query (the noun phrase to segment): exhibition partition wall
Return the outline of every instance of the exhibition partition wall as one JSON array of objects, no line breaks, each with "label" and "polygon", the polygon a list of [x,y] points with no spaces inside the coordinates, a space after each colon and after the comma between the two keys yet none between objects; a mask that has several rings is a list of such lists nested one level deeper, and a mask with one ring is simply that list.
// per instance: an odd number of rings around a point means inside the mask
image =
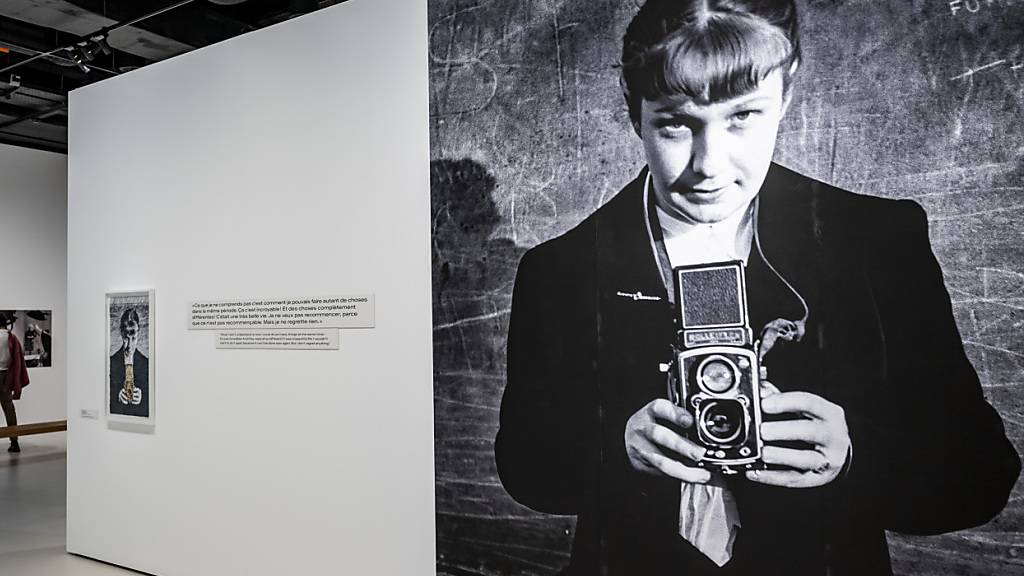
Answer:
[{"label": "exhibition partition wall", "polygon": [[[24,343],[25,328],[34,325],[45,328],[52,359],[43,367],[37,358],[29,372],[30,385],[15,404],[20,424],[64,419],[66,411],[65,332],[65,310],[67,275],[67,162],[65,155],[0,145],[0,243],[3,247],[0,254],[0,308],[17,310],[18,318],[14,329]],[[42,336],[35,339],[41,349]],[[39,318],[29,318],[29,313]]]},{"label": "exhibition partition wall", "polygon": [[[431,575],[434,559],[429,261],[426,6],[419,0],[354,0],[82,89],[70,101],[68,366],[69,372],[68,551],[159,575],[286,574]],[[304,321],[325,339],[298,346],[290,338],[302,332],[264,329],[301,326]],[[210,331],[227,316],[242,330]],[[196,314],[233,306],[234,313]]]}]

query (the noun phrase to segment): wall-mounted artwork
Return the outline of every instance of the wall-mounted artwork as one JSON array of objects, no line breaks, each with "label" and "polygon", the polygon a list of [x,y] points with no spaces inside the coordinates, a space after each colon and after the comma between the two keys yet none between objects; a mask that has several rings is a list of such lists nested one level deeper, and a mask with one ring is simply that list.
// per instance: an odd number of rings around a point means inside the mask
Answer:
[{"label": "wall-mounted artwork", "polygon": [[134,423],[153,424],[155,415],[154,392],[154,352],[154,290],[131,292],[107,293],[106,308],[108,321],[106,362],[107,368],[106,388],[108,420]]},{"label": "wall-mounted artwork", "polygon": [[23,344],[27,368],[43,368],[52,366],[53,351],[52,346],[52,310],[29,309],[31,310],[16,310],[12,331]]},{"label": "wall-mounted artwork", "polygon": [[[1024,1],[951,0],[862,2],[850,0],[540,0],[514,3],[429,0],[436,575],[547,576],[554,574],[710,574],[748,574],[801,573],[982,575],[1024,572],[1024,482],[1017,482],[1017,453],[1024,453],[1024,327],[1020,308],[1024,291],[1024,147]],[[662,359],[676,334],[670,266],[735,260],[752,264],[745,292],[757,300],[757,261],[787,280],[772,306],[786,308],[787,286],[802,295],[794,313],[773,314],[751,330],[777,342],[775,350],[758,349],[773,385],[805,393],[819,391],[843,409],[854,448],[847,474],[830,462],[831,485],[815,489],[768,487],[740,474],[701,493],[687,477],[683,438],[661,424],[646,429],[671,440],[664,451],[635,432],[649,402],[669,403]],[[696,116],[757,98],[770,76],[776,104],[769,140],[759,149],[748,138],[765,109],[735,108],[731,117]],[[681,418],[716,435],[722,421],[745,422],[739,410],[727,417],[716,402]],[[913,450],[873,449],[859,430],[866,425],[884,437],[908,429]],[[826,258],[807,257],[807,248],[829,246],[839,229],[866,233]],[[743,186],[754,149],[764,152],[759,179],[742,198],[732,195]],[[876,203],[862,214],[824,207],[841,196]],[[817,191],[799,219],[796,179]],[[883,206],[917,214],[884,228]],[[737,201],[714,215],[704,210],[728,197]],[[640,453],[661,465],[671,459],[670,473],[647,466]],[[846,255],[867,253],[861,273]],[[847,487],[871,485],[867,499]],[[954,487],[945,498],[928,487]],[[666,235],[678,248],[660,248]]]}]

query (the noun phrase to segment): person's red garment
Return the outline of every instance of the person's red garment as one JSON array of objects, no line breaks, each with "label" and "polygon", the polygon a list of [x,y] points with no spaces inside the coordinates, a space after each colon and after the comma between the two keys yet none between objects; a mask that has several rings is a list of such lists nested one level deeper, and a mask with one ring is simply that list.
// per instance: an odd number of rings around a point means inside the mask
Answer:
[{"label": "person's red garment", "polygon": [[10,353],[10,364],[7,371],[4,386],[11,390],[12,398],[16,400],[21,398],[21,390],[30,383],[27,367],[24,357],[24,352],[23,347],[19,339],[15,336],[13,332],[9,332],[9,336],[8,341]]}]

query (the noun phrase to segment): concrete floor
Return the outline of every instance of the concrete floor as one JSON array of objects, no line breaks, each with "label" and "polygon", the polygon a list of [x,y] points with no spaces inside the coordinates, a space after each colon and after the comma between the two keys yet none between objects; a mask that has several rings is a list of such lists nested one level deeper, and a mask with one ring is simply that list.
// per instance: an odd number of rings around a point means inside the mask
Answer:
[{"label": "concrete floor", "polygon": [[0,546],[0,574],[24,576],[113,576],[136,575],[140,573],[69,554],[65,551],[66,529],[66,433],[56,433],[21,438],[22,453],[18,454],[7,454],[7,439],[0,439]]}]

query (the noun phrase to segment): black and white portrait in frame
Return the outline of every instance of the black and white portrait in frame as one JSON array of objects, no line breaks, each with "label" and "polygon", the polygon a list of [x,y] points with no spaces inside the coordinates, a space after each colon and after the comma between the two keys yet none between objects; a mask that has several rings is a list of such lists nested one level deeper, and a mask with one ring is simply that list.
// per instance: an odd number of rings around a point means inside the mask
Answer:
[{"label": "black and white portrait in frame", "polygon": [[154,308],[155,290],[108,293],[106,297],[106,310],[108,319],[105,388],[108,421],[152,425],[155,421],[155,402],[154,393],[155,383]]},{"label": "black and white portrait in frame", "polygon": [[[1024,439],[1024,352],[1019,308],[1024,295],[1024,241],[1018,224],[1024,212],[1024,4],[1006,1],[705,0],[537,0],[516,3],[430,0],[430,34],[437,571],[443,575],[642,574],[983,574],[1024,572],[1024,493],[1017,482]],[[688,350],[675,270],[724,262],[738,263],[753,367],[717,373],[757,382],[757,413],[738,411],[756,433],[757,463],[725,471],[703,433],[729,423],[724,415],[686,403],[679,354]]]},{"label": "black and white portrait in frame", "polygon": [[27,368],[52,368],[54,352],[52,343],[53,315],[52,310],[46,309],[15,310],[15,321],[12,327],[12,332],[19,338],[24,348],[25,360]]}]

